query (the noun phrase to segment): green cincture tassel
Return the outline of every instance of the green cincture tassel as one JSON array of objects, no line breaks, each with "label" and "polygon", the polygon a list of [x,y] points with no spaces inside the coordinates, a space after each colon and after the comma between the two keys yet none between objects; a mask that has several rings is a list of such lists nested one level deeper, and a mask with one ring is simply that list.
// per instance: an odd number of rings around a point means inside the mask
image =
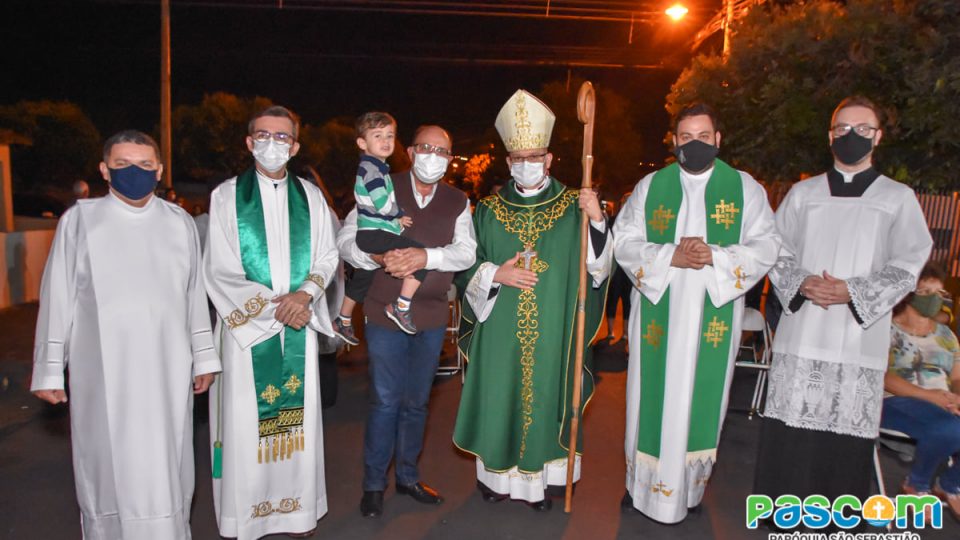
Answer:
[{"label": "green cincture tassel", "polygon": [[217,440],[214,444],[214,450],[212,466],[212,474],[213,478],[218,479],[222,477],[222,442]]}]

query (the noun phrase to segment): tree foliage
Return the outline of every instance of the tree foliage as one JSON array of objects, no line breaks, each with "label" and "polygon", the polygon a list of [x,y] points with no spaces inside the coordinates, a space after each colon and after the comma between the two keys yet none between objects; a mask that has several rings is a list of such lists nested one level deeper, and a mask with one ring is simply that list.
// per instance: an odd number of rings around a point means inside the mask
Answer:
[{"label": "tree foliage", "polygon": [[7,133],[13,144],[11,148],[13,172],[18,188],[29,189],[37,187],[69,188],[74,181],[95,174],[97,164],[101,161],[101,137],[93,123],[76,104],[64,101],[22,101],[13,105],[0,106],[0,130]]},{"label": "tree foliage", "polygon": [[876,154],[878,167],[889,176],[908,183],[940,189],[960,184],[960,77],[960,3],[953,0],[850,0],[841,4],[830,0],[814,0],[785,7],[771,6],[754,8],[735,29],[728,62],[715,55],[699,55],[674,83],[666,107],[672,114],[693,101],[704,101],[718,108],[723,136],[722,157],[768,181],[789,181],[824,170],[831,162],[827,136],[831,112],[842,98],[855,94],[867,95],[883,109],[884,138]]},{"label": "tree foliage", "polygon": [[205,95],[199,105],[181,105],[174,108],[172,116],[173,166],[176,172],[174,181],[185,176],[196,180],[217,181],[230,177],[250,167],[252,163],[250,153],[245,144],[249,117],[272,104],[270,100],[262,97],[244,98],[222,92]]}]

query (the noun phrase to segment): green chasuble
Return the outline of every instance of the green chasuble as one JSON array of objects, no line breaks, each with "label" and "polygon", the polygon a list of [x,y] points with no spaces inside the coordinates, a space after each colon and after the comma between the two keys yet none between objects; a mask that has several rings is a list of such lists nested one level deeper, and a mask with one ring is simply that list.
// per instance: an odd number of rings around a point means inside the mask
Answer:
[{"label": "green chasuble", "polygon": [[[455,445],[481,458],[486,468],[499,473],[516,466],[522,472],[540,472],[547,462],[567,457],[572,403],[575,329],[579,276],[579,245],[582,214],[578,205],[579,193],[550,178],[550,185],[540,194],[526,199],[517,194],[512,180],[496,195],[481,200],[473,216],[478,244],[476,264],[458,278],[458,288],[463,291],[482,263],[500,264],[527,250],[537,252],[532,266],[540,280],[530,292],[502,285],[491,313],[483,323],[475,323],[476,318],[468,302],[463,302],[463,316],[459,346],[469,362],[454,434]],[[592,277],[588,274],[582,410],[594,391],[589,345],[602,322],[606,284],[598,290],[592,286]]]}]

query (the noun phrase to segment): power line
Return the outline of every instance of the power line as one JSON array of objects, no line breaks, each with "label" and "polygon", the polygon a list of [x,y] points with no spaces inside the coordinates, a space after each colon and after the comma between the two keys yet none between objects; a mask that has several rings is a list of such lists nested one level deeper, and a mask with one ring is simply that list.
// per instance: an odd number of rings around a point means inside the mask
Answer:
[{"label": "power line", "polygon": [[[664,17],[663,12],[648,5],[644,7],[634,2],[604,2],[585,0],[552,0],[548,16],[545,2],[528,2],[487,0],[478,2],[460,2],[448,0],[244,0],[180,0],[172,3],[178,8],[195,7],[241,9],[268,9],[298,11],[318,11],[478,17],[535,19],[565,21],[644,23],[660,22]],[[103,2],[131,4],[154,4],[152,0],[99,0]]]}]

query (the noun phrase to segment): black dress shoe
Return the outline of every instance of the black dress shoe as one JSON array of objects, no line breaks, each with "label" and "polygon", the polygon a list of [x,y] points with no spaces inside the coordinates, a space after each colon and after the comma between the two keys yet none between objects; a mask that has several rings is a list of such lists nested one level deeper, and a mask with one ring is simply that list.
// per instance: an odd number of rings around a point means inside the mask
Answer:
[{"label": "black dress shoe", "polygon": [[635,512],[640,512],[633,506],[633,500],[629,492],[625,492],[625,493],[620,503],[621,509],[622,511]]},{"label": "black dress shoe", "polygon": [[397,493],[410,495],[415,501],[425,504],[440,504],[444,500],[436,490],[420,482],[408,485],[397,484],[396,489]]},{"label": "black dress shoe", "polygon": [[508,498],[508,495],[500,494],[493,491],[481,482],[478,479],[477,486],[482,495],[483,501],[490,503],[494,503],[502,501]]},{"label": "black dress shoe", "polygon": [[539,512],[544,512],[548,511],[552,509],[552,498],[546,497],[541,501],[531,503],[527,503],[534,511]]},{"label": "black dress shoe", "polygon": [[360,511],[363,517],[379,517],[383,511],[383,491],[364,491],[363,494],[360,505]]},{"label": "black dress shoe", "polygon": [[[566,485],[549,485],[544,489],[545,497],[550,497],[558,499],[561,498],[565,498],[566,494]],[[572,495],[575,495],[578,483],[574,483],[572,487]]]}]

